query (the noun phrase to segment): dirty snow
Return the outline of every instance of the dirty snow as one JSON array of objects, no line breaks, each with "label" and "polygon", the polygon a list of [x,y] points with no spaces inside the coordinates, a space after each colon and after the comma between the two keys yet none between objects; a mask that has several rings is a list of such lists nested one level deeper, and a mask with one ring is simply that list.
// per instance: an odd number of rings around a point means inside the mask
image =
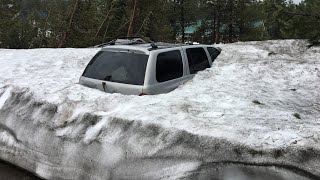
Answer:
[{"label": "dirty snow", "polygon": [[[108,94],[79,85],[78,80],[88,62],[99,49],[50,49],[12,50],[0,49],[0,124],[14,132],[17,139],[25,144],[17,143],[16,148],[33,157],[26,158],[13,156],[19,151],[4,147],[0,150],[8,153],[0,157],[23,167],[32,164],[37,167],[28,169],[45,178],[70,178],[67,172],[75,172],[73,177],[84,177],[94,179],[111,178],[113,171],[123,159],[133,158],[171,157],[193,159],[190,164],[197,164],[199,159],[210,161],[231,160],[255,162],[263,162],[294,165],[320,176],[320,90],[320,48],[306,48],[307,44],[304,40],[286,40],[282,41],[251,42],[217,45],[223,50],[210,69],[200,72],[191,80],[171,93],[151,96],[129,96],[118,94]],[[85,172],[85,165],[90,159],[96,169]],[[102,158],[94,155],[102,152],[111,156]],[[23,145],[34,146],[34,150],[30,151]],[[308,157],[301,163],[301,154]],[[73,167],[69,171],[58,167]],[[38,155],[50,149],[47,155]],[[45,142],[52,142],[52,145],[44,145]],[[2,138],[0,143],[8,142]],[[103,168],[108,169],[108,173],[104,172]],[[116,153],[110,149],[117,149]],[[58,177],[57,172],[62,173]]]}]

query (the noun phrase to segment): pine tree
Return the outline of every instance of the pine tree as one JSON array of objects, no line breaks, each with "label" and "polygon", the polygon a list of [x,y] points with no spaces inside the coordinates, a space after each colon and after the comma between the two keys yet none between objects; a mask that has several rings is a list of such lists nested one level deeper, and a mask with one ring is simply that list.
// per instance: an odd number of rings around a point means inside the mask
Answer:
[{"label": "pine tree", "polygon": [[1,0],[0,3],[0,47],[5,48],[19,48],[20,40],[19,33],[19,25],[18,27],[19,20],[18,15],[19,17],[20,4],[18,1],[10,0]]},{"label": "pine tree", "polygon": [[281,39],[285,37],[281,31],[281,27],[283,27],[281,20],[283,18],[283,14],[282,12],[283,10],[286,6],[286,0],[265,0],[264,3],[264,8],[266,15],[265,21],[267,28],[267,30],[272,39]]}]

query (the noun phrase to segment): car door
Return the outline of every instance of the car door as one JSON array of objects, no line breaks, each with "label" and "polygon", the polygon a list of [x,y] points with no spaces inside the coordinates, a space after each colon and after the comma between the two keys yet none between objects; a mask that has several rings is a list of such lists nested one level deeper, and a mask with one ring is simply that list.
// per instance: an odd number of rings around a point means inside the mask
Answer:
[{"label": "car door", "polygon": [[197,72],[207,69],[206,68],[211,68],[211,60],[209,60],[208,55],[203,47],[185,47],[184,50],[185,55],[187,58],[188,62],[187,71],[190,75],[188,75],[193,77]]},{"label": "car door", "polygon": [[168,50],[160,50],[157,54],[153,56],[154,58],[153,64],[154,64],[153,68],[152,80],[153,78],[151,85],[146,85],[144,88],[144,93],[149,94],[157,94],[166,93],[171,91],[175,89],[182,84],[188,80],[189,79],[185,76],[186,74],[186,64],[185,62],[181,47],[176,49]]}]

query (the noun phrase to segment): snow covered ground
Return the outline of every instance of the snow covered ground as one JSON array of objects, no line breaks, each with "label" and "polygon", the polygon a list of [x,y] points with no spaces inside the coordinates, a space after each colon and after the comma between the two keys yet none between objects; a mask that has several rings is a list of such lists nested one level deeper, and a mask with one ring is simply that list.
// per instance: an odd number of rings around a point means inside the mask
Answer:
[{"label": "snow covered ground", "polygon": [[[145,178],[172,178],[183,177],[206,162],[224,162],[295,166],[320,178],[320,48],[306,48],[307,42],[300,40],[250,42],[219,45],[223,51],[211,68],[197,74],[194,79],[170,93],[152,96],[129,96],[118,94],[108,94],[78,84],[78,80],[88,62],[99,49],[49,49],[15,50],[0,49],[0,158],[29,170],[44,178],[51,179],[98,179],[115,178],[126,173],[123,167],[132,166],[133,162],[144,170]],[[145,159],[161,159],[151,161]]]}]

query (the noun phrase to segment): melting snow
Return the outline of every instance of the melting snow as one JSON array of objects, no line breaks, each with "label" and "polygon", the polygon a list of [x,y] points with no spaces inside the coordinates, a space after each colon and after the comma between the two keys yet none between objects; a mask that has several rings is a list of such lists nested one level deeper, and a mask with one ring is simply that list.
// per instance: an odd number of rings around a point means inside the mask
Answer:
[{"label": "melting snow", "polygon": [[[67,149],[80,148],[77,152],[86,155],[99,154],[94,142],[102,143],[100,152],[113,153],[106,148],[120,149],[108,165],[99,167],[112,168],[119,159],[137,157],[169,156],[195,158],[213,158],[215,152],[220,159],[227,158],[232,160],[231,152],[237,152],[237,149],[218,150],[212,151],[218,143],[220,147],[227,146],[219,143],[226,142],[238,146],[273,152],[273,150],[286,149],[302,150],[310,148],[316,151],[320,150],[320,74],[320,48],[306,48],[306,42],[301,40],[250,42],[219,45],[223,51],[210,68],[198,73],[193,79],[170,93],[151,96],[127,96],[119,94],[108,94],[79,85],[78,80],[87,64],[99,49],[50,49],[12,50],[0,49],[0,115],[0,122],[17,134],[17,138],[41,152],[51,148],[51,155],[57,157],[69,156],[70,164],[62,160],[58,161],[56,166],[78,167],[83,162]],[[38,166],[43,177],[55,177],[53,172],[60,173],[67,170],[56,170],[42,163]],[[319,159],[315,158],[304,167],[309,170],[313,168],[320,175]],[[239,159],[249,161],[262,161],[242,155],[238,153]],[[110,177],[95,169],[96,176],[87,177]],[[42,145],[49,140],[55,145]],[[294,158],[287,162],[299,164]],[[294,156],[295,151],[291,151],[287,158]],[[13,155],[10,161],[19,163]],[[96,158],[92,163],[104,163]],[[35,140],[28,138],[29,134]],[[23,123],[30,123],[24,127]],[[254,157],[255,152],[250,152]],[[56,150],[56,146],[62,149]]]}]

